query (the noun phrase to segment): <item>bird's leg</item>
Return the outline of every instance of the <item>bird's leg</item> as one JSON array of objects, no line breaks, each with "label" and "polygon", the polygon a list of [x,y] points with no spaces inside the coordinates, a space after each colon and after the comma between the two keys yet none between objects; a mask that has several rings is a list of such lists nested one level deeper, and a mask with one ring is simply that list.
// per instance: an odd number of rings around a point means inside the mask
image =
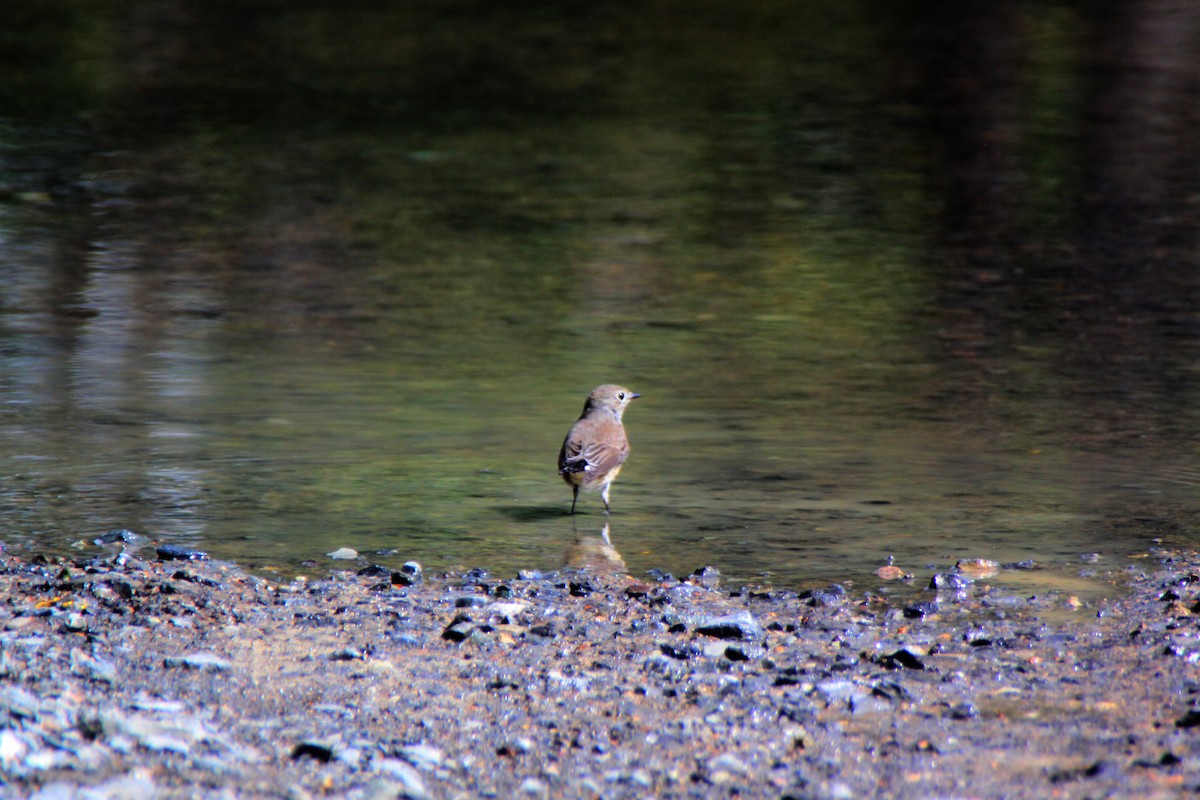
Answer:
[{"label": "bird's leg", "polygon": [[609,502],[609,494],[611,486],[611,482],[603,487],[601,494],[606,510],[606,515],[611,513]]},{"label": "bird's leg", "polygon": [[573,499],[570,514],[574,516],[577,499],[578,497],[579,488],[577,485],[572,487],[573,489]]}]

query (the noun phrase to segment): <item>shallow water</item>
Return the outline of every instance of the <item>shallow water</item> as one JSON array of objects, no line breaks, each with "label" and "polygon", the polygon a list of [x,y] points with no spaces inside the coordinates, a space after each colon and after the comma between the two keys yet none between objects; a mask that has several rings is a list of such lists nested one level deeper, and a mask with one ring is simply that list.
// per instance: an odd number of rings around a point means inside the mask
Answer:
[{"label": "shallow water", "polygon": [[100,12],[88,4],[31,4],[14,28],[34,52],[0,75],[0,228],[1,536],[10,548],[60,552],[118,526],[263,568],[303,571],[344,545],[386,564],[416,558],[428,567],[555,568],[595,541],[605,518],[597,495],[569,518],[570,491],[553,472],[558,445],[592,385],[616,380],[644,394],[625,416],[634,451],[612,494],[611,540],[630,572],[715,565],[729,578],[796,586],[870,578],[888,558],[920,576],[964,557],[1048,563],[1050,571],[1007,577],[1072,590],[1079,572],[1118,569],[1153,545],[1196,542],[1197,249],[1200,55],[1179,32],[1200,29],[1200,13],[1165,3],[1090,19],[1072,4],[1001,10],[965,3],[958,18],[885,3],[687,7],[668,3],[614,12],[571,6],[519,11],[461,3],[381,12],[372,5],[226,3],[204,13],[171,2],[127,2]]}]

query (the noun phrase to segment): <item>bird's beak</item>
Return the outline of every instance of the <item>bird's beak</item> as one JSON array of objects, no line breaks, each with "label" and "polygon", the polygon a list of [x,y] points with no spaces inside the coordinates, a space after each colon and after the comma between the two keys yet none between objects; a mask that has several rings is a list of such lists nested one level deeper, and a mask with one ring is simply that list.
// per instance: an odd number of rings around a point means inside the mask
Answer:
[{"label": "bird's beak", "polygon": [[631,393],[630,398],[630,399],[634,399],[639,398],[642,394],[634,392],[636,393]]}]

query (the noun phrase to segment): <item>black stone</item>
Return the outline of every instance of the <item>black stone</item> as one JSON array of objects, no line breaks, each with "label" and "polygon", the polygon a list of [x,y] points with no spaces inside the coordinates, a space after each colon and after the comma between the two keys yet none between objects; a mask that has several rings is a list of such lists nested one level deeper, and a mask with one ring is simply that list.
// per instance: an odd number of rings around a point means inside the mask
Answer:
[{"label": "black stone", "polygon": [[204,560],[208,558],[208,554],[201,550],[168,544],[163,544],[156,547],[156,553],[159,559],[164,561],[175,560]]},{"label": "black stone", "polygon": [[322,763],[329,763],[333,758],[333,751],[331,747],[317,743],[303,742],[296,745],[291,754],[292,760],[297,760],[301,758],[311,758]]}]

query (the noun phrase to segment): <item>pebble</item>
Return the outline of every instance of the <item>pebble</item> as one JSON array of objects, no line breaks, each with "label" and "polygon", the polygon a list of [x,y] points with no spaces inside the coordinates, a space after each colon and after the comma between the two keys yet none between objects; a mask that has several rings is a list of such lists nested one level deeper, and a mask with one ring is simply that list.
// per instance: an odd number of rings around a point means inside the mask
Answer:
[{"label": "pebble", "polygon": [[116,665],[109,661],[96,658],[89,655],[78,649],[73,649],[70,656],[72,672],[78,675],[102,682],[109,683],[115,683],[117,676]]},{"label": "pebble", "polygon": [[892,581],[905,579],[908,575],[904,570],[899,567],[890,564],[882,566],[875,570],[874,574],[882,580]]},{"label": "pebble", "polygon": [[156,554],[159,559],[163,561],[178,560],[191,560],[195,561],[206,560],[209,555],[205,552],[197,549],[168,544],[162,544],[156,547]]},{"label": "pebble", "polygon": [[921,618],[938,613],[938,603],[931,601],[922,601],[906,606],[903,610],[904,616],[910,618]]},{"label": "pebble", "polygon": [[972,579],[955,573],[936,573],[931,578],[928,588],[932,590],[943,591],[961,592],[967,590],[972,584]]},{"label": "pebble", "polygon": [[549,787],[542,781],[531,777],[526,779],[520,784],[519,791],[523,794],[541,797],[548,797]]},{"label": "pebble", "polygon": [[422,769],[431,770],[442,766],[444,756],[441,750],[433,746],[422,744],[403,746],[399,751],[399,755],[406,761],[413,765]]},{"label": "pebble", "polygon": [[495,602],[488,604],[483,608],[483,612],[493,617],[498,617],[511,619],[515,618],[529,609],[531,604],[521,601],[513,602]]},{"label": "pebble", "polygon": [[745,776],[750,772],[749,767],[735,753],[725,753],[711,759],[708,763],[708,768],[711,773],[722,772],[728,773],[734,776]]},{"label": "pebble", "polygon": [[691,578],[702,586],[709,589],[716,589],[720,581],[720,572],[716,567],[708,566],[698,568],[693,572]]},{"label": "pebble", "polygon": [[814,686],[815,691],[828,703],[850,700],[855,697],[866,695],[866,691],[860,686],[852,681],[832,679],[819,682]]},{"label": "pebble", "polygon": [[342,547],[325,555],[334,560],[352,560],[358,558],[358,552],[352,548]]},{"label": "pebble", "polygon": [[381,778],[378,778],[367,783],[354,800],[395,800],[399,798],[419,798],[428,797],[427,793],[423,795],[410,791],[401,783]]},{"label": "pebble", "polygon": [[24,757],[30,748],[24,740],[10,729],[0,730],[0,762],[7,770],[13,764]]},{"label": "pebble", "polygon": [[960,573],[973,579],[979,580],[989,578],[998,574],[1001,568],[999,563],[990,559],[975,558],[956,561],[955,569]]},{"label": "pebble", "polygon": [[183,667],[192,669],[214,671],[224,671],[232,669],[232,663],[216,654],[204,652],[199,652],[181,656],[169,656],[163,659],[164,667],[171,668]]},{"label": "pebble", "polygon": [[93,543],[97,545],[104,545],[120,543],[126,545],[127,549],[134,550],[143,546],[149,543],[149,539],[145,536],[138,534],[130,529],[116,529],[110,531],[94,540]]},{"label": "pebble", "polygon": [[761,626],[751,613],[747,611],[741,611],[736,613],[704,618],[694,626],[698,633],[722,639],[760,639],[763,635],[763,630]]}]

